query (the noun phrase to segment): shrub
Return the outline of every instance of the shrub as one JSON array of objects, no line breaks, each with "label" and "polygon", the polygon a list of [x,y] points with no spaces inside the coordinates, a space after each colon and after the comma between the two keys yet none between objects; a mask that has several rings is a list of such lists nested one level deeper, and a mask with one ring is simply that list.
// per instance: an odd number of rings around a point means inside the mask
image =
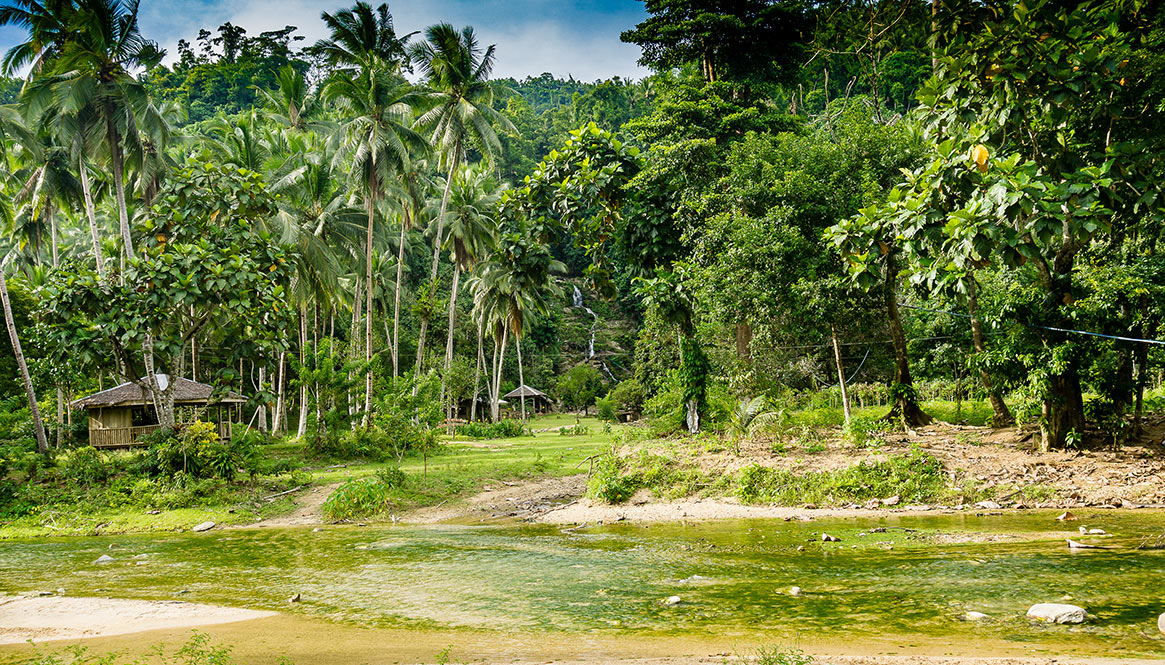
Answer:
[{"label": "shrub", "polygon": [[631,477],[621,475],[621,467],[617,452],[614,448],[596,458],[595,463],[587,483],[586,496],[603,501],[610,504],[621,503],[630,498],[638,488]]},{"label": "shrub", "polygon": [[572,410],[582,410],[588,408],[594,401],[596,396],[602,388],[602,376],[597,369],[587,364],[581,364],[574,367],[559,378],[556,388],[558,395],[564,406]]},{"label": "shrub", "polygon": [[607,422],[613,422],[617,420],[617,415],[615,403],[610,397],[606,398],[599,398],[595,401],[597,417],[601,420]]},{"label": "shrub", "polygon": [[889,430],[889,425],[884,420],[866,416],[852,416],[849,425],[843,427],[843,436],[847,442],[856,447],[861,448],[878,446],[884,442],[879,435]]},{"label": "shrub", "polygon": [[526,435],[526,429],[520,421],[510,420],[500,420],[492,423],[484,422],[472,422],[457,426],[455,431],[460,436],[475,439],[487,439],[510,438]]},{"label": "shrub", "polygon": [[636,416],[642,412],[646,398],[646,391],[642,383],[636,379],[629,379],[621,382],[611,390],[606,398],[612,402],[616,409],[629,412]]},{"label": "shrub", "polygon": [[744,503],[773,503],[787,505],[809,502],[820,503],[864,502],[870,499],[899,495],[906,502],[926,502],[940,499],[946,488],[942,465],[933,457],[916,449],[908,453],[888,457],[883,460],[868,460],[844,469],[797,474],[790,470],[770,468],[754,464],[741,470],[738,479],[737,496]]},{"label": "shrub", "polygon": [[331,520],[341,520],[372,516],[383,513],[392,506],[391,496],[393,491],[404,487],[408,484],[408,476],[396,467],[388,467],[379,471],[373,477],[350,481],[337,488],[327,499],[322,506],[322,513]]}]

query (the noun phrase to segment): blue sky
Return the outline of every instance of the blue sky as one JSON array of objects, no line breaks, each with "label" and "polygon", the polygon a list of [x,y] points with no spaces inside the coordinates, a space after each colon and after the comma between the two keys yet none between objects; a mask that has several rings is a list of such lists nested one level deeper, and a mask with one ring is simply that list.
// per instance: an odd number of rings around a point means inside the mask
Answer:
[{"label": "blue sky", "polygon": [[[458,26],[473,25],[483,45],[497,44],[496,76],[517,78],[549,72],[586,81],[616,76],[639,78],[647,72],[635,63],[640,53],[637,46],[620,43],[618,35],[646,17],[641,0],[400,0],[388,3],[399,35],[418,30],[441,20]],[[352,5],[353,0],[342,2],[302,0],[141,0],[141,27],[146,36],[159,42],[173,58],[179,38],[193,42],[200,28],[214,29],[228,21],[246,28],[250,35],[295,24],[308,43],[327,35],[319,14]],[[0,28],[0,49],[6,50],[23,37],[18,29]]]}]

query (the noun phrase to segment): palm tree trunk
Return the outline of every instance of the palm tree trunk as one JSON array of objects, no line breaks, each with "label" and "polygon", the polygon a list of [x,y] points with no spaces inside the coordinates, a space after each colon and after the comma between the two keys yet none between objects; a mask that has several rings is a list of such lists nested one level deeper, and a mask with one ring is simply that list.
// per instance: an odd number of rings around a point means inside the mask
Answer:
[{"label": "palm tree trunk", "polygon": [[[436,291],[437,279],[446,210],[451,194],[451,187],[453,179],[459,165],[460,143],[454,147],[454,157],[447,177],[437,220],[437,228],[434,240],[434,249],[429,282],[429,296],[430,302]],[[420,371],[428,320],[422,319],[418,343],[416,370]]]},{"label": "palm tree trunk", "polygon": [[[305,436],[306,432],[308,408],[308,386],[301,375],[299,378],[301,384],[300,389],[300,398],[299,403],[300,409],[297,430],[297,438],[301,439]],[[301,306],[299,314],[300,360],[300,367],[306,369],[307,328],[305,307]]]},{"label": "palm tree trunk", "polygon": [[110,151],[119,221],[119,225],[125,258],[130,261],[136,257],[132,242],[125,196],[124,183],[124,158],[121,151],[120,136],[115,127],[112,115],[112,111],[107,108],[106,115],[106,124],[107,128],[106,137]]},{"label": "palm tree trunk", "polygon": [[369,427],[372,402],[373,382],[371,362],[372,358],[372,258],[372,249],[375,201],[375,176],[369,182],[370,191],[368,199],[368,219],[366,235],[366,281],[365,332],[365,362],[367,366],[365,372],[365,394],[363,424],[365,428]]},{"label": "palm tree trunk", "polygon": [[446,377],[450,369],[453,357],[453,345],[455,318],[460,272],[460,266],[454,261],[454,271],[452,280],[448,319],[448,328],[444,370],[442,374],[440,396],[444,401],[446,385]]},{"label": "palm tree trunk", "polygon": [[[261,432],[269,432],[267,417],[267,404],[265,400],[259,403],[257,411],[258,427]],[[258,390],[261,394],[264,390],[266,365],[258,367]]]},{"label": "palm tree trunk", "polygon": [[495,380],[494,399],[492,410],[492,417],[494,421],[498,421],[500,414],[500,390],[502,371],[504,364],[504,358],[506,347],[508,340],[508,327],[503,327],[503,333],[497,367]]},{"label": "palm tree trunk", "polygon": [[517,352],[519,375],[519,380],[520,384],[519,389],[521,392],[520,398],[521,402],[521,411],[523,424],[527,421],[524,377],[521,347],[521,338],[515,335],[515,344]]},{"label": "palm tree trunk", "polygon": [[281,433],[283,428],[285,405],[285,352],[281,352],[279,356],[279,360],[276,383],[277,389],[277,397],[275,410],[272,421],[272,431]]},{"label": "palm tree trunk", "polygon": [[[56,217],[51,200],[46,202],[44,214],[48,217],[51,236],[51,247],[52,267],[56,270],[59,266],[58,239]],[[56,386],[56,417],[55,440],[56,447],[60,449],[62,434],[62,423],[64,419],[64,392],[59,382]]]},{"label": "palm tree trunk", "polygon": [[0,271],[0,294],[4,311],[5,320],[9,336],[25,389],[31,415],[33,420],[38,450],[41,454],[48,454],[48,445],[40,412],[25,357],[23,353],[11,308],[6,281],[2,271]]},{"label": "palm tree trunk", "polygon": [[399,374],[399,347],[400,339],[399,335],[400,305],[403,264],[405,250],[406,232],[410,221],[407,206],[402,216],[398,253],[396,280],[396,290],[394,296],[393,346],[392,350],[393,372],[394,384]]},{"label": "palm tree trunk", "polygon": [[477,402],[479,393],[480,377],[481,371],[484,364],[483,335],[483,325],[479,325],[477,339],[477,359],[474,377],[474,387],[471,402],[471,406],[470,421],[476,421]]},{"label": "palm tree trunk", "polygon": [[[353,297],[353,307],[352,318],[350,326],[350,336],[348,352],[348,357],[354,362],[358,356],[358,333],[360,321],[361,309],[361,283],[358,276],[355,281]],[[347,390],[347,400],[349,416],[354,416],[356,411],[355,403],[350,386]],[[348,376],[349,381],[352,379],[350,370]],[[351,429],[355,429],[355,424],[353,421]]]},{"label": "palm tree trunk", "polygon": [[95,215],[95,210],[87,169],[83,161],[79,161],[79,171],[86,212],[88,220],[98,276],[102,282],[105,278],[105,267]]}]

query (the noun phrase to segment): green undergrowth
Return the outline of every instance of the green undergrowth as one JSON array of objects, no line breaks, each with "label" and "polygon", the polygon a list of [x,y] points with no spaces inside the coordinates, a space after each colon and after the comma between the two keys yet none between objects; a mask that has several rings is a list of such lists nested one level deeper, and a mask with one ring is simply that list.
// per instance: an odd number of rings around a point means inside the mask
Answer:
[{"label": "green undergrowth", "polygon": [[336,489],[323,504],[322,511],[326,518],[333,521],[379,517],[405,510],[439,504],[482,489],[491,483],[520,480],[544,475],[553,468],[549,460],[535,460],[531,462],[498,463],[487,467],[453,463],[433,469],[428,473],[406,472],[395,466],[384,466],[371,476],[348,481]]},{"label": "green undergrowth", "polygon": [[807,471],[799,472],[787,469],[777,469],[754,464],[742,469],[736,478],[735,495],[744,503],[764,503],[786,505],[809,503],[834,505],[863,502],[898,495],[904,503],[922,503],[937,502],[950,494],[942,464],[937,459],[922,451],[915,449],[908,452],[879,459],[864,460],[854,465],[837,470]]},{"label": "green undergrowth", "polygon": [[[639,490],[647,490],[659,498],[671,500],[687,497],[735,497],[743,503],[756,504],[838,506],[897,496],[902,503],[972,502],[995,497],[1006,488],[982,489],[975,480],[956,472],[953,477],[936,458],[917,448],[901,453],[872,457],[843,468],[817,471],[800,466],[793,468],[777,468],[755,463],[736,469],[723,470],[701,466],[696,459],[706,446],[698,439],[651,443],[635,447],[630,451],[613,446],[595,459],[587,483],[587,497],[613,504],[626,501]],[[1030,501],[1045,500],[1055,494],[1054,488],[1035,485],[1019,489],[1014,495]]]}]

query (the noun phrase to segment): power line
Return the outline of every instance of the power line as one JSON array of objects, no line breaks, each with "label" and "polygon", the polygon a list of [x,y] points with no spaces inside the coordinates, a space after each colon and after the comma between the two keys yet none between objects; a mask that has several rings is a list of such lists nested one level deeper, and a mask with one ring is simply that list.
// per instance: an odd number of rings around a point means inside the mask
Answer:
[{"label": "power line", "polygon": [[[1153,344],[1165,346],[1165,341],[1127,337],[1088,331],[1036,325],[1013,321],[1019,325],[1030,328],[1036,328],[1050,331],[1079,334],[1123,341]],[[969,319],[976,319],[970,315],[943,310],[931,309],[899,303],[900,307],[926,312],[942,314]]]}]

